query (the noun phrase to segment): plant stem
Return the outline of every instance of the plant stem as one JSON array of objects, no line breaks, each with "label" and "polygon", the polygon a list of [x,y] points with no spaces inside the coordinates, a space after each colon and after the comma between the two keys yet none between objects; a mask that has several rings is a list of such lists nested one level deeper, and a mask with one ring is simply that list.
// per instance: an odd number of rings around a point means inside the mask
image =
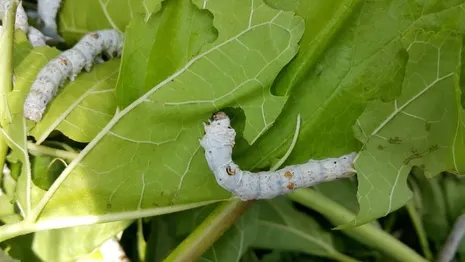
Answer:
[{"label": "plant stem", "polygon": [[450,233],[446,242],[440,252],[437,261],[440,262],[447,262],[452,261],[457,251],[459,245],[462,239],[465,234],[465,214],[459,216],[454,224],[453,228]]},{"label": "plant stem", "polygon": [[422,221],[416,209],[413,201],[409,201],[408,203],[407,201],[406,207],[415,229],[422,249],[426,259],[430,261],[434,258],[431,251],[429,247],[429,245]]},{"label": "plant stem", "polygon": [[240,217],[256,201],[247,201],[245,202],[238,199],[235,199],[228,202],[223,202],[178,246],[176,248],[164,261],[174,261],[178,262],[183,261],[194,261],[204,253],[216,240],[220,238],[227,229],[234,223],[236,219]]},{"label": "plant stem", "polygon": [[[9,92],[13,89],[13,72],[12,68],[13,62],[13,48],[14,38],[15,18],[18,2],[14,0],[10,2],[10,6],[9,10],[6,10],[7,14],[3,24],[4,26],[3,31],[0,35],[0,53],[2,56],[0,63],[0,119],[1,125],[4,129],[11,121],[11,118],[8,107],[7,96]],[[4,137],[3,134],[0,134],[0,167],[3,171],[6,155],[8,150],[8,146]]]},{"label": "plant stem", "polygon": [[27,143],[27,147],[29,151],[32,155],[47,155],[65,159],[73,161],[79,154],[74,152],[71,152],[54,148],[49,147],[40,145],[37,145],[29,141]]},{"label": "plant stem", "polygon": [[[381,229],[371,224],[366,224],[364,225],[350,229],[342,230],[342,232],[366,245],[381,251],[394,258],[400,261],[416,262],[417,261],[426,262],[427,260],[405,245]],[[288,194],[289,198],[318,212],[327,218],[332,224],[337,225],[348,223],[354,219],[355,214],[345,208],[337,203],[312,189],[300,189]]]},{"label": "plant stem", "polygon": [[336,252],[331,254],[331,258],[337,261],[344,262],[359,262],[359,260],[357,260],[342,253]]}]

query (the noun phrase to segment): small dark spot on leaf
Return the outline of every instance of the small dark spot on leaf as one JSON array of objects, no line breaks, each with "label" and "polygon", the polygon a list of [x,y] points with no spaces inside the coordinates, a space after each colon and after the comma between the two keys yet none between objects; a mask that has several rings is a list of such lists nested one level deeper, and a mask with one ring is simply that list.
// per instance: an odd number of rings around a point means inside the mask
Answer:
[{"label": "small dark spot on leaf", "polygon": [[434,144],[436,145],[432,145],[429,149],[429,152],[431,152],[435,151],[439,149],[439,145],[438,144]]},{"label": "small dark spot on leaf", "polygon": [[378,144],[377,149],[382,150],[386,149],[385,148],[384,146],[380,145],[379,146]]},{"label": "small dark spot on leaf", "polygon": [[160,196],[163,196],[164,195],[164,191],[161,191]]},{"label": "small dark spot on leaf", "polygon": [[390,137],[388,140],[389,143],[392,144],[401,144],[402,142],[402,140],[398,137]]},{"label": "small dark spot on leaf", "polygon": [[109,202],[106,206],[107,209],[111,210],[112,208],[112,206]]},{"label": "small dark spot on leaf", "polygon": [[425,131],[427,131],[427,132],[431,130],[431,123],[428,123],[428,121],[425,125]]}]

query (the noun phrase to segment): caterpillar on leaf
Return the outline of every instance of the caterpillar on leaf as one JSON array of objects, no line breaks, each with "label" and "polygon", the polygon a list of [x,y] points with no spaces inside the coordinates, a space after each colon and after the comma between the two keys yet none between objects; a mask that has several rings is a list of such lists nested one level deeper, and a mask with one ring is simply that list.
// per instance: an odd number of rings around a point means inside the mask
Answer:
[{"label": "caterpillar on leaf", "polygon": [[204,123],[205,135],[200,141],[201,146],[204,147],[206,160],[218,183],[222,187],[238,196],[241,200],[268,199],[291,192],[299,188],[309,187],[317,184],[351,176],[356,172],[353,167],[353,162],[356,155],[355,152],[336,158],[330,158],[322,160],[310,160],[304,164],[288,166],[276,171],[259,172],[255,173],[242,170],[232,159],[232,152],[235,142],[236,131],[231,127],[229,117],[223,112],[218,112],[213,117],[208,124]]},{"label": "caterpillar on leaf", "polygon": [[91,70],[93,64],[102,62],[101,54],[105,54],[108,58],[121,57],[123,42],[123,36],[118,30],[109,29],[88,33],[72,48],[67,50],[60,54],[57,58],[53,59],[41,69],[31,87],[24,104],[24,116],[28,119],[37,122],[41,120],[47,105],[56,94],[59,86],[63,86],[67,77],[72,82],[82,70],[83,68],[87,71]]}]

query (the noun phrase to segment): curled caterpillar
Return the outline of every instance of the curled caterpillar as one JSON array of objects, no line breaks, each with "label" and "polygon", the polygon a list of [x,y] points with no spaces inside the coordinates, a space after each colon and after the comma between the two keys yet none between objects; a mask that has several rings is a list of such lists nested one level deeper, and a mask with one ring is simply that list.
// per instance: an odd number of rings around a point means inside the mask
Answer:
[{"label": "curled caterpillar", "polygon": [[288,193],[299,188],[309,187],[316,184],[346,177],[352,176],[355,172],[353,167],[353,163],[356,153],[352,153],[338,158],[331,158],[323,160],[310,160],[304,164],[288,166],[276,171],[261,172],[255,173],[241,170],[239,166],[233,162],[231,155],[235,142],[236,131],[230,126],[230,119],[224,112],[218,112],[213,117],[208,124],[204,124],[205,136],[199,141],[205,152],[205,156],[210,169],[214,173],[216,180],[220,186],[238,196],[241,200],[264,199],[268,199]]},{"label": "curled caterpillar", "polygon": [[[42,34],[43,33],[28,24],[28,18],[26,12],[23,7],[21,1],[17,7],[15,19],[15,28],[20,30],[27,34],[29,40],[34,47],[39,46],[43,46],[48,38]],[[3,20],[6,16],[6,12],[8,11],[11,1],[12,0],[0,0],[0,18]]]},{"label": "curled caterpillar", "polygon": [[72,48],[67,50],[60,54],[57,58],[53,59],[41,69],[31,87],[24,104],[24,115],[26,118],[36,122],[40,121],[48,103],[57,93],[58,87],[62,86],[68,77],[72,82],[84,67],[85,71],[90,71],[94,63],[98,63],[102,61],[100,55],[104,54],[109,58],[121,56],[123,41],[123,35],[117,31],[112,29],[93,32],[86,35]]},{"label": "curled caterpillar", "polygon": [[44,25],[42,30],[44,34],[50,37],[61,40],[61,38],[57,32],[57,28],[56,17],[61,4],[61,0],[38,0],[37,4],[38,8],[38,13]]}]

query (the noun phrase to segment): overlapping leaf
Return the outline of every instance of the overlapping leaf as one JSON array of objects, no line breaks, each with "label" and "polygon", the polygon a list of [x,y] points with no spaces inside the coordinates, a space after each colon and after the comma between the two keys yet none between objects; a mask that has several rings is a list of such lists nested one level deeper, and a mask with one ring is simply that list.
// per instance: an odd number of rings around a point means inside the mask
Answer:
[{"label": "overlapping leaf", "polygon": [[48,47],[38,48],[38,51],[33,51],[23,59],[22,63],[15,69],[16,78],[14,90],[9,93],[8,100],[8,104],[12,119],[10,124],[6,127],[4,135],[8,144],[12,150],[14,155],[22,163],[21,170],[22,170],[16,186],[16,196],[19,202],[19,205],[23,215],[27,216],[32,207],[38,202],[44,192],[32,183],[32,177],[30,161],[27,148],[27,132],[26,121],[23,115],[23,104],[30,87],[39,69],[47,62],[49,58],[55,56],[59,51]]},{"label": "overlapping leaf", "polygon": [[200,10],[188,0],[181,1],[165,1],[162,11],[152,16],[147,20],[144,16],[138,15],[131,22],[126,30],[124,46],[127,51],[123,57],[121,71],[122,77],[119,79],[117,89],[118,105],[123,108],[138,98],[164,79],[186,64],[192,57],[196,56],[203,45],[216,39],[215,29],[212,25],[212,14],[206,10]]},{"label": "overlapping leaf", "polygon": [[74,81],[67,83],[58,95],[49,104],[41,121],[36,124],[30,133],[36,139],[36,143],[40,144],[50,135],[52,131],[58,130],[73,140],[80,142],[90,142],[95,136],[110,120],[116,111],[116,103],[115,88],[119,70],[120,60],[116,59],[102,64],[95,65],[90,73],[84,72]]},{"label": "overlapping leaf", "polygon": [[452,170],[462,174],[465,170],[464,161],[465,156],[464,133],[464,116],[460,101],[461,94],[458,82],[460,71],[460,62],[462,43],[462,37],[452,31],[444,30],[437,32],[418,29],[405,36],[403,40],[410,55],[401,96],[388,103],[384,103],[377,101],[371,102],[357,121],[357,137],[365,144],[355,163],[358,172],[359,190],[358,198],[361,209],[354,223],[364,223],[376,217],[382,216],[402,206],[411,196],[406,180],[412,166],[421,166],[427,176],[433,176],[442,171]]},{"label": "overlapping leaf", "polygon": [[134,1],[120,0],[81,0],[79,1],[64,1],[58,15],[59,27],[59,31],[62,35],[64,39],[70,42],[76,42],[85,34],[91,31],[114,28],[123,32],[130,21],[139,14],[143,14],[148,19],[151,15],[159,10],[162,0],[138,0]]},{"label": "overlapping leaf", "polygon": [[[203,47],[200,54],[190,59],[184,66],[118,113],[110,122],[67,168],[62,175],[65,180],[44,209],[41,219],[64,216],[105,215],[106,219],[117,219],[121,217],[136,217],[145,214],[157,214],[194,207],[208,201],[226,199],[230,195],[217,185],[206,164],[197,138],[202,135],[202,123],[220,108],[241,106],[247,118],[244,137],[251,141],[270,125],[278,113],[283,99],[272,96],[267,88],[279,71],[297,53],[297,45],[303,30],[303,21],[291,13],[271,9],[260,1],[244,1],[230,2],[211,2],[207,7],[214,15],[213,23],[218,32],[217,40]],[[124,49],[124,55],[130,55],[137,50]]]}]

